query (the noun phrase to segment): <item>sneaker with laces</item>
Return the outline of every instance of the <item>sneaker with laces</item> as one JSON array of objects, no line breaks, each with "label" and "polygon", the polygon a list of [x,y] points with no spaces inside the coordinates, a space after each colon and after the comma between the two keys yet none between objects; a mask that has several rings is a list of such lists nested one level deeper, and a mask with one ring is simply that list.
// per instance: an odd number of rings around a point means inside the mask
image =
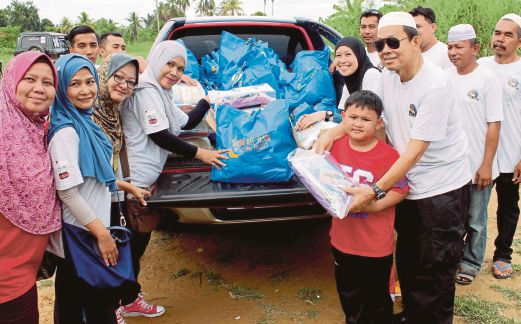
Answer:
[{"label": "sneaker with laces", "polygon": [[145,301],[143,295],[140,293],[135,301],[130,304],[123,306],[122,315],[125,317],[141,316],[148,317],[156,317],[160,316],[165,313],[165,309],[163,306],[153,305]]},{"label": "sneaker with laces", "polygon": [[121,305],[116,311],[116,316],[117,324],[126,324],[126,322],[122,316],[123,308]]}]

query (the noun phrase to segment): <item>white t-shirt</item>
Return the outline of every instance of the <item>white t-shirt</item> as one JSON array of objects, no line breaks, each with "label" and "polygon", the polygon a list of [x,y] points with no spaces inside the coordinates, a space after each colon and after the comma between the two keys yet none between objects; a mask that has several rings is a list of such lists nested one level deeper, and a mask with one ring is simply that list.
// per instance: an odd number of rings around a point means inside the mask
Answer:
[{"label": "white t-shirt", "polygon": [[[49,149],[51,157],[56,188],[58,190],[66,190],[78,185],[78,192],[83,197],[94,213],[106,227],[110,225],[111,194],[106,184],[98,182],[95,178],[91,177],[83,178],[79,165],[78,159],[79,155],[79,138],[73,127],[65,127],[57,132],[52,138],[49,145]],[[63,222],[82,228],[86,229],[72,214],[66,205],[62,205]]]},{"label": "white t-shirt", "polygon": [[509,64],[497,64],[493,56],[482,58],[478,60],[479,64],[488,68],[496,74],[500,81],[501,86],[503,90],[503,107],[504,119],[501,126],[500,135],[500,141],[497,156],[498,154],[499,173],[513,173],[516,165],[521,159],[521,59]]},{"label": "white t-shirt", "polygon": [[439,41],[426,52],[422,52],[423,57],[429,60],[436,65],[443,69],[447,69],[453,67],[452,63],[448,57],[448,49],[447,45]]},{"label": "white t-shirt", "polygon": [[[179,108],[175,107],[172,113],[167,114],[165,106],[162,101],[160,94],[154,88],[144,88],[135,93],[122,108],[120,113],[127,150],[130,172],[131,182],[137,186],[142,187],[150,187],[158,178],[167,160],[169,152],[156,145],[148,135],[167,129],[171,129],[170,124],[174,122],[183,127],[188,121],[188,116],[183,112]],[[170,121],[167,116],[171,116],[178,119],[176,121]]]},{"label": "white t-shirt", "polygon": [[369,53],[366,47],[366,52],[371,62],[374,66],[379,68],[382,69],[383,67],[383,63],[382,63],[378,53],[377,51],[376,51]]},{"label": "white t-shirt", "polygon": [[[382,93],[382,73],[376,69],[372,68],[367,70],[362,81],[362,90],[369,90],[375,93],[380,97]],[[350,95],[346,85],[344,85],[342,95],[338,105],[338,109],[343,110],[345,103]]]},{"label": "white t-shirt", "polygon": [[410,140],[413,139],[430,142],[429,146],[419,161],[407,174],[408,182],[410,190],[407,199],[413,200],[427,198],[454,190],[463,186],[471,180],[468,158],[468,148],[466,138],[455,105],[453,87],[445,72],[426,60],[412,80],[402,83],[397,73],[384,69],[382,76],[383,86],[384,119],[387,132],[394,147],[399,153],[403,154]]},{"label": "white t-shirt", "polygon": [[[460,115],[465,117],[461,121],[466,134],[469,145],[469,157],[471,174],[473,175],[472,183],[475,183],[475,175],[482,163],[485,151],[486,136],[488,128],[487,123],[501,121],[503,120],[503,100],[500,82],[493,72],[486,68],[478,65],[476,69],[470,73],[465,75],[459,75],[455,66],[447,70],[448,75],[454,82],[456,91],[455,96],[457,108],[460,109]],[[499,174],[497,159],[495,156],[492,166],[492,178],[495,179]]]}]

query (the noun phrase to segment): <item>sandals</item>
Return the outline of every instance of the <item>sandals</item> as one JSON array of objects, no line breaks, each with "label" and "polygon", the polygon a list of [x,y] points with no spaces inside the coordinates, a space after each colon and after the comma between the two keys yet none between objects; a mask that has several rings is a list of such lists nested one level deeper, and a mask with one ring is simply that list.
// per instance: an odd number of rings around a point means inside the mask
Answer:
[{"label": "sandals", "polygon": [[[503,261],[498,260],[493,263],[493,276],[497,279],[507,279],[507,278],[511,277],[513,270],[511,264]],[[500,271],[507,270],[510,269],[510,273],[506,274],[500,274],[496,272]],[[503,265],[500,264],[503,263]]]},{"label": "sandals", "polygon": [[468,285],[472,283],[475,277],[475,275],[471,273],[460,270],[456,276],[455,282],[461,285]]}]

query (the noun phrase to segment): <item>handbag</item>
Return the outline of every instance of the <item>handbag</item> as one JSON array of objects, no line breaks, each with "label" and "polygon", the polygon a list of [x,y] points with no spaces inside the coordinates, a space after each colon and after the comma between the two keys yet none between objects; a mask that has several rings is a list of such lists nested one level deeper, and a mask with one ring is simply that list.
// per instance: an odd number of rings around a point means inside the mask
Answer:
[{"label": "handbag", "polygon": [[37,272],[37,277],[36,279],[37,281],[49,279],[53,276],[56,270],[57,266],[57,262],[56,257],[53,253],[46,251],[45,252],[42,261],[39,268]]},{"label": "handbag", "polygon": [[70,224],[64,223],[62,229],[65,254],[66,258],[71,261],[78,277],[90,286],[103,290],[119,287],[125,283],[135,281],[135,277],[132,262],[130,243],[131,231],[125,227],[125,220],[120,208],[120,221],[122,226],[112,226],[107,228],[114,239],[119,253],[117,264],[114,266],[107,266],[101,256],[98,247],[96,238],[88,231],[76,226]]}]

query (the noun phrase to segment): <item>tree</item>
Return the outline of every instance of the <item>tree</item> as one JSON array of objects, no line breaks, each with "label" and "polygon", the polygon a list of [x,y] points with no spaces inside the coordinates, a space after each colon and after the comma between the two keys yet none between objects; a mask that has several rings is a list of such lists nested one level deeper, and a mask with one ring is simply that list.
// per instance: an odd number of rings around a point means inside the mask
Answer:
[{"label": "tree", "polygon": [[266,17],[266,4],[267,0],[264,0],[264,3],[263,12]]},{"label": "tree", "polygon": [[239,0],[223,0],[222,5],[222,14],[226,16],[227,15],[235,16],[236,15],[244,15],[244,11],[242,7],[242,2]]},{"label": "tree", "polygon": [[274,0],[271,0],[272,4],[272,17],[274,14]]},{"label": "tree", "polygon": [[177,0],[179,9],[183,12],[183,16],[186,16],[186,11],[187,9],[190,5],[190,0]]},{"label": "tree", "polygon": [[8,19],[8,25],[13,26],[19,26],[21,31],[37,31],[41,29],[39,16],[38,12],[38,8],[30,1],[24,2],[16,0],[12,0],[10,4],[6,7],[6,11]]},{"label": "tree", "polygon": [[94,24],[92,20],[87,13],[88,12],[82,11],[78,17],[77,17],[79,26],[80,25],[86,25],[92,27],[94,27]]},{"label": "tree", "polygon": [[72,23],[67,17],[63,17],[58,26],[58,31],[65,34],[68,34],[72,28]]},{"label": "tree", "polygon": [[41,20],[41,30],[44,31],[55,31],[55,27],[53,23],[53,22],[46,18],[45,18]]},{"label": "tree", "polygon": [[8,14],[6,9],[0,9],[0,27],[6,27],[9,23],[9,19]]},{"label": "tree", "polygon": [[256,11],[258,12],[255,12],[251,15],[254,16],[266,16],[266,15],[265,13],[261,11]]},{"label": "tree", "polygon": [[141,23],[141,19],[138,15],[136,11],[130,13],[126,20],[130,23],[128,27],[127,27],[130,34],[130,39],[132,42],[136,40],[138,35],[139,30],[142,28]]},{"label": "tree", "polygon": [[214,0],[199,0],[196,10],[196,13],[200,16],[214,16],[216,12],[216,5]]},{"label": "tree", "polygon": [[107,32],[115,32],[122,31],[122,27],[121,27],[114,21],[112,19],[100,18],[94,22],[94,28],[96,32],[100,35],[101,35]]}]

